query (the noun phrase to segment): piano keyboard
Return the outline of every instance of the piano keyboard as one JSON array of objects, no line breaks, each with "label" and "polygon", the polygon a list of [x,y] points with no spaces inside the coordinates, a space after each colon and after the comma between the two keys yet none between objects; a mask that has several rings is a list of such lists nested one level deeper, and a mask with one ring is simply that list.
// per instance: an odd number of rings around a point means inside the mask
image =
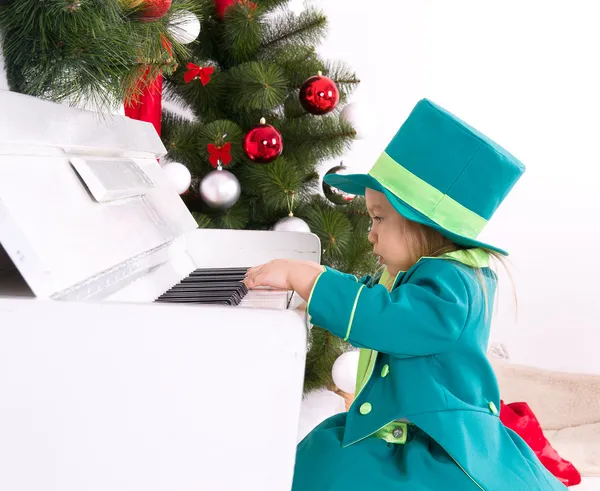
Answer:
[{"label": "piano keyboard", "polygon": [[207,269],[200,268],[193,271],[190,275],[168,290],[156,299],[157,302],[202,304],[212,304],[238,306],[248,293],[248,289],[242,282],[249,268],[237,268]]}]

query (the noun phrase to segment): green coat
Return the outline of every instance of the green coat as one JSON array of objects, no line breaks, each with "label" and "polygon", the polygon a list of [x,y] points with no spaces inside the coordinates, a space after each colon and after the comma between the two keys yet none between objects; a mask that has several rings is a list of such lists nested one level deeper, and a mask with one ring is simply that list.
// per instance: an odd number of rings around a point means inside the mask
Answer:
[{"label": "green coat", "polygon": [[298,446],[293,491],[408,490],[469,490],[504,491],[565,490],[564,486],[548,472],[521,438],[502,424],[499,418],[500,396],[496,378],[486,356],[496,279],[487,262],[487,254],[477,249],[470,255],[463,252],[453,253],[444,258],[423,258],[408,271],[399,273],[389,291],[370,277],[361,280],[329,268],[320,275],[314,286],[307,308],[312,323],[326,329],[357,347],[374,351],[362,351],[359,372],[359,392],[349,412],[329,419],[313,430]]}]

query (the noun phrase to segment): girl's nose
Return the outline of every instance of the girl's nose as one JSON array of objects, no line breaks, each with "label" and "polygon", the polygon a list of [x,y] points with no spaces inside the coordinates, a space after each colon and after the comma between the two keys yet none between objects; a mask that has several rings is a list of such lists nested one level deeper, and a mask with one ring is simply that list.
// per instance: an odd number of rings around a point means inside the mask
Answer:
[{"label": "girl's nose", "polygon": [[370,243],[374,244],[376,241],[376,235],[374,232],[373,228],[372,227],[369,231],[368,235],[368,239]]}]

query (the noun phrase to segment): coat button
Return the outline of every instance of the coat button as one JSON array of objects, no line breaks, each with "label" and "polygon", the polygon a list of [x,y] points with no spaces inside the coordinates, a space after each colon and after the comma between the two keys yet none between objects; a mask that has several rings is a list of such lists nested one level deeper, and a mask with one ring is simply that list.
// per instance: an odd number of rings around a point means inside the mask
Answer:
[{"label": "coat button", "polygon": [[489,405],[489,408],[492,413],[492,414],[497,415],[498,413],[497,407],[496,406],[494,402],[489,402],[488,407]]},{"label": "coat button", "polygon": [[389,365],[387,364],[385,364],[382,369],[381,373],[381,377],[386,377],[389,373],[390,372]]},{"label": "coat button", "polygon": [[400,438],[403,436],[403,432],[402,428],[395,428],[393,431],[393,436],[396,438]]},{"label": "coat button", "polygon": [[367,403],[363,403],[360,407],[360,412],[362,415],[366,415],[370,413],[372,409],[372,405],[370,403],[366,402]]}]

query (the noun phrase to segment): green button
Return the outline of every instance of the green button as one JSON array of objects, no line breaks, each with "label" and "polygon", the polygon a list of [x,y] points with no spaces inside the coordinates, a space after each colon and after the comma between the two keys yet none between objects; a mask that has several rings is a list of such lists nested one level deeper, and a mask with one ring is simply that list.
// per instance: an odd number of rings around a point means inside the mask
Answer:
[{"label": "green button", "polygon": [[381,373],[381,377],[386,377],[389,373],[390,369],[389,368],[389,364],[388,366],[387,364],[383,366]]},{"label": "green button", "polygon": [[494,402],[489,402],[489,408],[491,412],[495,415],[498,414],[498,411],[496,406]]},{"label": "green button", "polygon": [[360,412],[362,415],[366,415],[370,413],[372,409],[372,405],[370,403],[366,402],[367,403],[363,403],[360,407]]}]

